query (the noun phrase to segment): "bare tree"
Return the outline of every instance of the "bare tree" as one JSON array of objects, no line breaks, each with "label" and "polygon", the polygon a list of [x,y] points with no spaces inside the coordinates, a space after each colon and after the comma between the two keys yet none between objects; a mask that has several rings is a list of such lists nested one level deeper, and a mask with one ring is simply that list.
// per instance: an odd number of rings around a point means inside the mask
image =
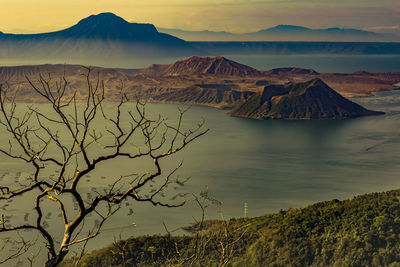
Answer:
[{"label": "bare tree", "polygon": [[[145,104],[138,101],[134,104],[128,100],[121,86],[120,101],[115,103],[112,113],[105,106],[105,95],[106,87],[99,74],[95,75],[91,68],[87,68],[86,78],[87,90],[83,100],[77,96],[77,92],[71,89],[65,75],[54,80],[50,74],[45,77],[40,74],[38,80],[27,79],[31,87],[47,105],[48,110],[43,110],[39,105],[16,105],[18,93],[7,84],[0,85],[0,124],[10,137],[9,146],[0,148],[0,152],[10,158],[30,166],[33,173],[15,185],[0,186],[0,201],[10,201],[25,196],[34,206],[34,221],[20,222],[11,218],[3,219],[0,224],[0,234],[17,232],[29,230],[38,232],[44,240],[48,254],[45,266],[56,266],[65,258],[71,247],[80,244],[86,245],[87,241],[97,236],[105,222],[119,210],[123,201],[128,199],[150,203],[156,206],[173,207],[181,206],[186,202],[182,194],[177,200],[162,201],[160,197],[170,184],[183,182],[174,176],[182,163],[166,173],[161,166],[162,160],[179,152],[192,142],[207,132],[202,122],[192,129],[183,129],[182,118],[186,110],[179,110],[179,118],[176,125],[170,125],[166,119],[160,116],[155,119],[146,113]],[[151,171],[139,173],[115,175],[111,184],[101,190],[94,189],[89,195],[80,185],[98,166],[117,159],[136,160],[146,159],[151,161]],[[51,203],[57,208],[60,217],[56,220],[63,225],[63,232],[55,234],[47,227],[46,214]],[[84,226],[91,214],[97,216],[98,220],[95,228]],[[16,256],[24,251],[25,242],[21,251],[16,251]],[[56,175],[49,175],[49,170],[53,171]],[[150,188],[149,184],[155,185]]]},{"label": "bare tree", "polygon": [[33,243],[34,242],[25,240],[22,236],[18,234],[18,238],[17,239],[5,238],[1,239],[2,243],[0,250],[1,251],[8,251],[7,255],[3,258],[0,258],[0,265],[4,264],[5,263],[10,260],[15,259],[21,256],[27,252],[32,245],[33,247]]},{"label": "bare tree", "polygon": [[[176,253],[176,255],[171,266],[178,266],[176,267],[185,266],[201,266],[206,264],[205,252],[208,245],[210,241],[208,237],[202,233],[205,220],[205,216],[206,210],[209,206],[209,200],[208,195],[204,194],[200,194],[200,197],[193,195],[194,200],[200,209],[201,213],[199,221],[194,216],[193,218],[195,222],[193,226],[194,228],[193,244],[194,245],[190,244],[190,251],[189,255],[185,256],[180,251],[178,242],[174,242]],[[170,235],[170,233],[167,229],[168,235]]]},{"label": "bare tree", "polygon": [[[186,248],[186,252],[189,251],[187,255],[182,254],[178,241],[174,242],[176,255],[170,261],[167,265],[170,266],[214,266],[223,267],[229,265],[236,254],[239,246],[239,242],[244,238],[250,225],[250,223],[245,222],[238,225],[232,226],[230,221],[226,221],[223,216],[222,211],[220,211],[221,216],[221,220],[215,221],[206,221],[205,218],[206,210],[212,205],[221,206],[221,202],[210,196],[207,189],[200,193],[200,196],[193,195],[193,199],[201,211],[199,220],[193,218],[195,222],[190,228],[190,231],[194,234],[191,241]],[[210,251],[216,251],[216,262],[212,262],[210,259]],[[167,231],[168,235],[170,235],[170,231],[165,227]],[[213,228],[211,231],[206,228]]]},{"label": "bare tree", "polygon": [[[208,206],[204,200],[210,200],[207,195],[202,197],[202,199],[196,198],[195,199],[202,212],[201,220],[195,223],[195,234],[193,237],[192,254],[188,257],[183,257],[179,252],[178,245],[175,246],[180,259],[178,262],[177,266],[199,266],[210,265],[207,253],[213,250],[217,252],[219,262],[212,265],[213,266],[224,267],[231,263],[233,257],[236,255],[239,243],[244,237],[250,224],[245,224],[235,228],[230,225],[230,221],[226,221],[221,213],[221,219],[217,224],[217,228],[213,230],[213,232],[203,230],[203,227],[206,221],[204,216],[205,210]],[[239,233],[235,237],[235,232]]]},{"label": "bare tree", "polygon": [[[222,225],[221,229],[216,238],[214,246],[216,251],[219,255],[219,260],[218,267],[222,267],[226,266],[230,263],[232,259],[237,253],[239,243],[244,237],[247,233],[247,230],[250,224],[246,224],[242,225],[235,229],[230,226],[230,221],[227,221],[222,218]],[[235,238],[234,232],[240,232]]]},{"label": "bare tree", "polygon": [[128,262],[126,255],[128,251],[127,252],[127,247],[129,243],[129,241],[127,240],[123,240],[120,233],[118,241],[115,237],[114,240],[113,245],[114,249],[110,251],[114,254],[121,257],[122,266],[125,267],[127,266],[127,260]]}]

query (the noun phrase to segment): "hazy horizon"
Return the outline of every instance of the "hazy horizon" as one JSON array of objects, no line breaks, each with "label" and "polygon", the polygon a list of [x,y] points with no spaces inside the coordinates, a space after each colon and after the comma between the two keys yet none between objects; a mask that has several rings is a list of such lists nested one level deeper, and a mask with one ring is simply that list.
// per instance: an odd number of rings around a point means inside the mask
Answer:
[{"label": "hazy horizon", "polygon": [[[141,25],[152,25],[161,33],[165,33],[187,41],[242,41],[246,42],[259,41],[290,41],[313,42],[325,41],[330,42],[400,42],[400,33],[382,33],[378,31],[368,31],[358,28],[342,28],[335,25],[328,27],[308,27],[300,25],[282,24],[241,33],[236,33],[232,31],[215,31],[207,29],[199,30],[185,30],[179,27],[173,28],[163,28],[156,24],[148,23],[138,23]],[[75,27],[77,25],[81,25],[83,21],[95,17],[106,17],[110,20],[109,23],[113,23],[118,20],[130,22],[133,27],[138,24],[129,21],[124,17],[111,12],[104,12],[81,18],[77,21],[67,26],[45,32],[34,33],[0,32],[7,34],[2,36],[6,38],[18,35],[25,38],[30,36],[47,34],[60,33]],[[111,31],[119,31],[119,27]],[[86,36],[90,39],[94,36]]]},{"label": "hazy horizon", "polygon": [[400,33],[400,19],[398,15],[400,11],[400,2],[395,0],[377,1],[370,0],[328,1],[304,0],[300,1],[284,0],[225,0],[207,1],[194,0],[190,1],[176,0],[166,2],[159,0],[149,0],[144,4],[137,1],[116,0],[111,3],[104,0],[97,1],[91,0],[83,2],[75,0],[67,1],[63,0],[55,2],[47,0],[38,0],[33,6],[29,0],[4,0],[0,14],[0,31],[12,33],[37,33],[54,31],[69,27],[85,17],[103,12],[113,12],[130,22],[150,23],[162,28],[169,28],[196,31],[206,30],[215,31],[226,31],[234,33],[252,32],[278,25],[298,25],[315,29],[335,27],[346,28],[353,28],[382,33]]}]

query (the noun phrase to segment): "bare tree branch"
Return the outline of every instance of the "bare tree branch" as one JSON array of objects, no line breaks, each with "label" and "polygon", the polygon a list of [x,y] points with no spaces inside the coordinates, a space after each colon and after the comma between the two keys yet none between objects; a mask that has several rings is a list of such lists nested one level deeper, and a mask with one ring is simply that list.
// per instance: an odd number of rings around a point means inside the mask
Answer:
[{"label": "bare tree branch", "polygon": [[[13,232],[30,229],[36,231],[44,238],[49,256],[45,266],[56,266],[64,259],[71,247],[80,244],[85,248],[88,241],[98,236],[104,223],[120,209],[122,202],[129,199],[165,207],[179,207],[186,203],[184,194],[179,201],[162,201],[158,198],[170,184],[177,183],[173,178],[183,163],[166,172],[161,166],[162,160],[179,152],[192,142],[207,133],[203,121],[192,129],[184,129],[183,118],[188,109],[179,109],[178,125],[172,126],[164,117],[153,118],[147,115],[144,102],[136,101],[134,108],[128,109],[132,104],[124,93],[122,81],[119,101],[115,103],[113,112],[104,107],[106,87],[99,73],[93,73],[93,69],[89,67],[84,75],[87,88],[85,99],[81,102],[77,102],[77,92],[71,88],[64,75],[54,79],[51,73],[45,76],[41,72],[36,80],[26,77],[30,86],[50,108],[51,112],[43,111],[41,106],[25,105],[25,112],[16,102],[18,90],[12,91],[8,84],[0,84],[0,127],[11,136],[8,148],[0,147],[0,152],[11,159],[18,160],[30,166],[32,173],[24,182],[9,186],[0,186],[0,201],[8,201],[18,197],[35,196],[30,200],[34,205],[35,220],[20,224],[2,220],[0,227],[0,233]],[[152,161],[152,168],[146,173],[134,175],[116,175],[110,185],[102,190],[94,190],[94,196],[86,197],[87,193],[79,186],[97,167],[116,159],[124,159],[132,161],[143,159]],[[60,242],[47,228],[48,206],[41,203],[50,203],[57,208],[64,229]],[[84,222],[93,214],[100,219],[93,229],[84,230]],[[156,182],[157,187],[150,192],[148,184]],[[16,258],[23,249],[15,254]],[[56,174],[49,175],[49,170]],[[98,128],[100,120],[102,127]]]}]

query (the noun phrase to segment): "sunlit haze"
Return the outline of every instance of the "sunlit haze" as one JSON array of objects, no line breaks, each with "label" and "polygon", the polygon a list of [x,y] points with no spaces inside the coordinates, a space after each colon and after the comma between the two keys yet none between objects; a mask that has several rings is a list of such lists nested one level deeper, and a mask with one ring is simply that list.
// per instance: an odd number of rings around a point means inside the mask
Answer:
[{"label": "sunlit haze", "polygon": [[70,0],[66,1],[40,0],[35,1],[27,0],[1,0],[0,19],[0,31],[11,33],[33,33],[53,31],[68,27],[76,23],[81,19],[90,15],[105,12],[112,12],[131,22],[151,23],[159,27],[168,28],[176,28],[188,30],[205,30],[239,32],[255,31],[281,24],[299,25],[314,28],[336,27],[366,29],[381,32],[400,33],[400,1],[396,0],[295,0],[173,0],[150,0],[146,1],[130,0],[85,0]]}]

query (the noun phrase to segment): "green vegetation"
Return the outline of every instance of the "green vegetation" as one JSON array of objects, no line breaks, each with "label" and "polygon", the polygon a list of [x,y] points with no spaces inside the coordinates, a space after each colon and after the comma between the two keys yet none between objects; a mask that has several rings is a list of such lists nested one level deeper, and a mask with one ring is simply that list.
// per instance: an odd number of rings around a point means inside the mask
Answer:
[{"label": "green vegetation", "polygon": [[[228,223],[217,222],[210,225],[198,235],[188,236],[172,236],[164,235],[144,236],[117,242],[111,246],[88,254],[83,257],[79,266],[165,266],[177,264],[197,251],[200,256],[193,266],[219,266],[221,258],[221,248],[231,249],[232,253],[228,266],[400,266],[400,189],[391,192],[369,194],[356,197],[351,200],[340,201],[336,200],[318,203],[304,208],[290,210],[254,218],[231,219]],[[66,262],[63,266],[69,266],[72,262]]]}]

